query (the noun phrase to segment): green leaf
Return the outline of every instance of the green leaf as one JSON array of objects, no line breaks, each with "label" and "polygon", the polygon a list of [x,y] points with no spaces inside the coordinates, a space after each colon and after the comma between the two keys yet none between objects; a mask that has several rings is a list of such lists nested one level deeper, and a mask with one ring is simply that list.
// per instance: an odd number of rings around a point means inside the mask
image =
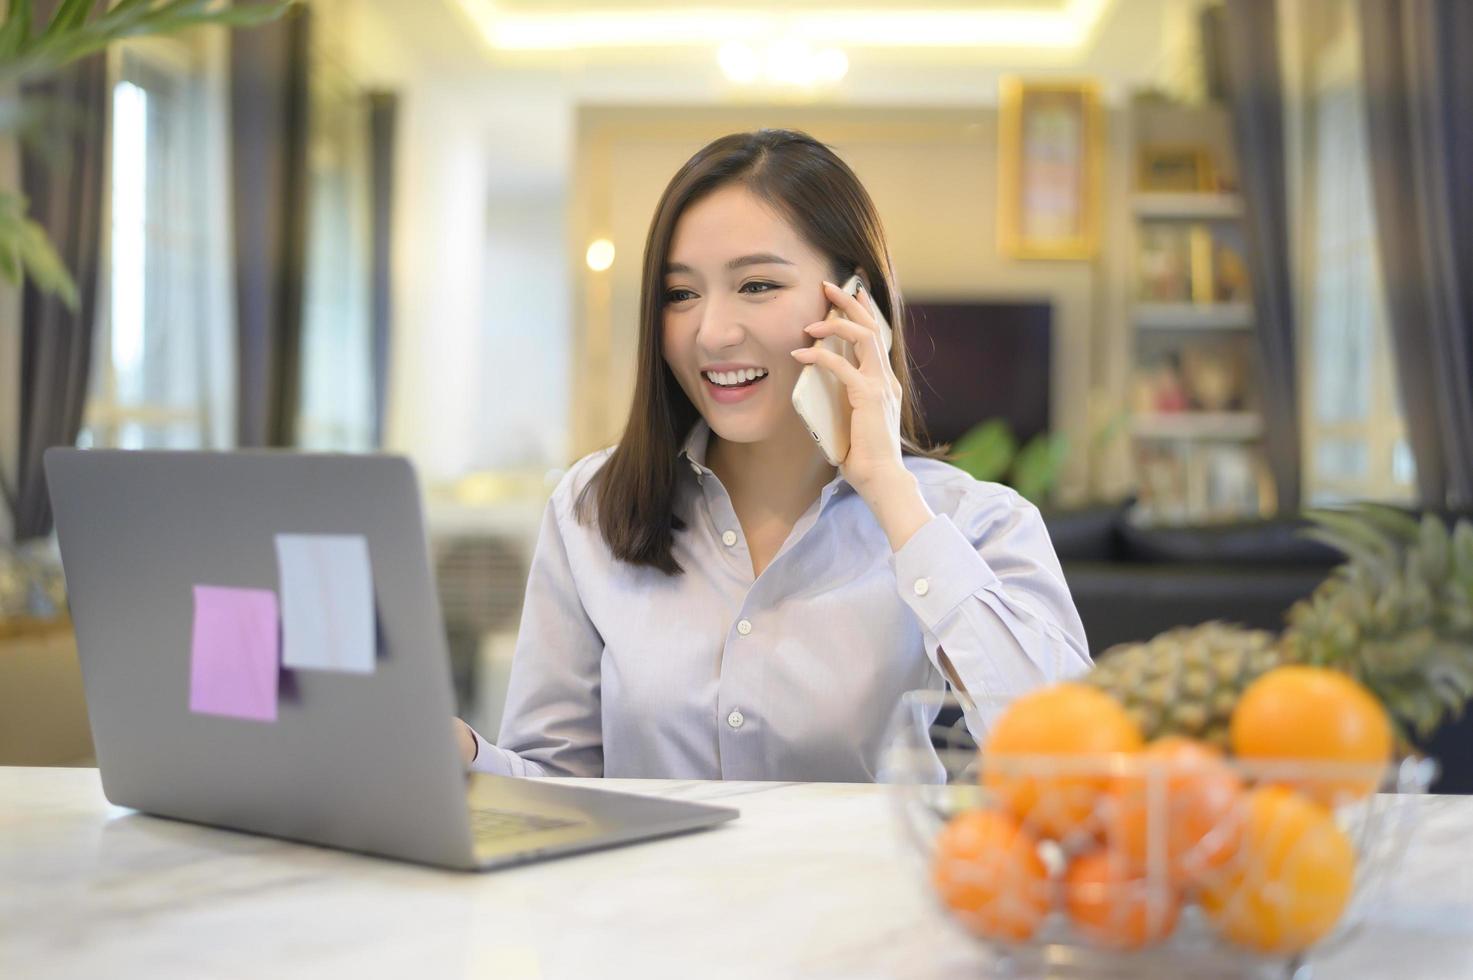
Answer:
[{"label": "green leaf", "polygon": [[1457,578],[1473,582],[1473,522],[1462,518],[1456,525],[1451,539]]},{"label": "green leaf", "polygon": [[0,60],[7,60],[14,57],[24,47],[30,36],[33,16],[31,0],[11,0],[3,26],[0,26]]},{"label": "green leaf", "polygon": [[1400,550],[1397,543],[1378,527],[1365,521],[1352,510],[1338,510],[1320,509],[1307,511],[1305,516],[1317,526],[1324,536],[1316,535],[1317,539],[1326,542],[1350,555],[1361,556],[1380,563],[1394,561]]},{"label": "green leaf", "polygon": [[33,221],[23,220],[15,243],[22,263],[27,273],[38,289],[56,294],[71,311],[75,312],[79,305],[79,297],[75,283],[42,227]]},{"label": "green leaf", "polygon": [[63,0],[43,35],[43,39],[56,36],[75,29],[84,23],[96,0]]},{"label": "green leaf", "polygon": [[1424,514],[1417,543],[1417,559],[1421,573],[1429,583],[1439,583],[1447,577],[1451,564],[1451,542],[1447,527],[1434,514]]},{"label": "green leaf", "polygon": [[1315,527],[1301,530],[1299,536],[1320,542],[1341,553],[1348,560],[1365,564],[1376,564],[1382,560],[1379,554],[1324,528]]},{"label": "green leaf", "polygon": [[217,7],[205,0],[172,0],[162,3],[157,0],[125,0],[87,20],[92,5],[79,0],[66,0],[46,33],[8,57],[0,57],[0,84],[58,69],[71,62],[101,50],[111,43],[124,38],[167,34],[203,25],[233,27],[252,26],[278,18],[298,0],[281,0],[241,7]]},{"label": "green leaf", "polygon": [[1353,510],[1368,522],[1391,534],[1399,540],[1409,542],[1416,539],[1419,533],[1419,525],[1417,520],[1406,512],[1387,505],[1367,502],[1356,505]]},{"label": "green leaf", "polygon": [[1036,505],[1044,503],[1057,483],[1068,453],[1068,439],[1061,434],[1054,435],[1040,434],[1028,443],[1019,453],[1012,469],[1012,485],[1019,494]]},{"label": "green leaf", "polygon": [[976,479],[985,482],[995,482],[1001,479],[1011,466],[1017,451],[1016,441],[1006,421],[994,418],[971,429],[953,447],[953,462]]},{"label": "green leaf", "polygon": [[23,275],[16,249],[13,243],[0,234],[0,276],[18,288],[23,282]]}]

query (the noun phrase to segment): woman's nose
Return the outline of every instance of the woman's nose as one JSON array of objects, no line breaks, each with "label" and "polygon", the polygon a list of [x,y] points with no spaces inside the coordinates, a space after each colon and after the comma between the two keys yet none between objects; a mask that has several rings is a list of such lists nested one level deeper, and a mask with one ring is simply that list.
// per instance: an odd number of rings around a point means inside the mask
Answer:
[{"label": "woman's nose", "polygon": [[710,351],[716,351],[738,345],[745,336],[746,330],[738,321],[736,311],[731,304],[715,299],[707,302],[704,306],[697,334],[697,340],[700,346]]}]

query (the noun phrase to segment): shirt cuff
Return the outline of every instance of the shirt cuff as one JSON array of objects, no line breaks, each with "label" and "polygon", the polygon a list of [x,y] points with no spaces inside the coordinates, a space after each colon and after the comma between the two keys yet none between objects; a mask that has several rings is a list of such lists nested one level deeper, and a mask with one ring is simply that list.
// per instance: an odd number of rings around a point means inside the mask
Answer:
[{"label": "shirt cuff", "polygon": [[934,518],[913,535],[891,559],[899,593],[924,627],[934,635],[938,633],[938,627],[967,599],[998,582],[998,578],[976,548],[944,513]]},{"label": "shirt cuff", "polygon": [[536,763],[530,762],[514,752],[502,748],[487,740],[471,726],[467,725],[476,741],[477,753],[470,766],[469,771],[494,775],[509,776],[519,778],[530,778],[543,777],[548,775],[545,769]]},{"label": "shirt cuff", "polygon": [[487,740],[473,727],[467,724],[476,744],[476,754],[469,767],[471,771],[486,772],[496,772],[492,758],[497,754],[493,751],[494,746]]}]

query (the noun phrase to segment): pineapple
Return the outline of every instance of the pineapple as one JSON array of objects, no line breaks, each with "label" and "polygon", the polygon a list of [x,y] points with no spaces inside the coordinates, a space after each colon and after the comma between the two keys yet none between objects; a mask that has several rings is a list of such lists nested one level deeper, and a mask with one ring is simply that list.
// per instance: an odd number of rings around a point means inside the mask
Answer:
[{"label": "pineapple", "polygon": [[1403,740],[1427,738],[1449,713],[1456,717],[1473,693],[1473,522],[1460,520],[1452,534],[1439,519],[1427,514],[1420,523],[1400,511],[1374,504],[1342,510],[1310,512],[1316,526],[1306,534],[1341,550],[1348,558],[1308,599],[1297,602],[1287,614],[1287,628],[1279,635],[1217,622],[1169,630],[1144,643],[1123,644],[1106,651],[1086,680],[1120,699],[1151,739],[1170,734],[1188,735],[1226,748],[1229,718],[1244,688],[1260,675],[1280,664],[1301,663],[1343,670],[1370,688],[1386,706]]}]

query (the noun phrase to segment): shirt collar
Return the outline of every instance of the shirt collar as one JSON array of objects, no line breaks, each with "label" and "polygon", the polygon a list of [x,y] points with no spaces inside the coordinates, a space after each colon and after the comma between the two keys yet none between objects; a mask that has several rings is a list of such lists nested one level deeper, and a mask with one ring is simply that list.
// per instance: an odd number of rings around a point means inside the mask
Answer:
[{"label": "shirt collar", "polygon": [[677,457],[700,476],[711,472],[704,464],[710,436],[710,428],[704,419],[698,419],[688,434]]},{"label": "shirt collar", "polygon": [[[698,481],[702,481],[705,476],[715,476],[705,463],[711,432],[709,425],[704,419],[698,419],[688,434],[678,455],[678,459],[695,475]],[[822,489],[820,499],[820,511],[827,507],[831,500],[839,496],[854,492],[853,488],[840,472]]]}]

